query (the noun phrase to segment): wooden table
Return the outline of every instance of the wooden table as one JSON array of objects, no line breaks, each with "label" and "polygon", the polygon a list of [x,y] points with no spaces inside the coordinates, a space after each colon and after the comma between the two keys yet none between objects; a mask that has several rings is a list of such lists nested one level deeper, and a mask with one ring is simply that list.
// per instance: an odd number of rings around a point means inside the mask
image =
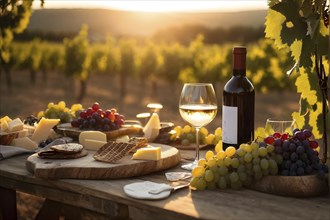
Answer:
[{"label": "wooden table", "polygon": [[[0,204],[2,204],[2,212],[10,211],[10,204],[17,201],[11,195],[15,195],[15,191],[19,191],[46,198],[47,203],[70,205],[89,212],[99,214],[99,219],[207,219],[303,219],[316,219],[325,220],[330,219],[330,201],[328,196],[313,198],[292,198],[272,195],[246,189],[240,190],[215,190],[193,191],[187,188],[179,190],[166,199],[156,201],[138,200],[126,196],[123,191],[123,186],[129,183],[146,180],[167,183],[164,172],[157,173],[136,178],[113,180],[77,180],[73,179],[47,180],[35,178],[34,175],[28,172],[25,167],[25,161],[28,155],[22,155],[0,161]],[[183,171],[178,167],[169,170],[174,171]],[[49,220],[51,211],[50,209],[47,213]]]}]

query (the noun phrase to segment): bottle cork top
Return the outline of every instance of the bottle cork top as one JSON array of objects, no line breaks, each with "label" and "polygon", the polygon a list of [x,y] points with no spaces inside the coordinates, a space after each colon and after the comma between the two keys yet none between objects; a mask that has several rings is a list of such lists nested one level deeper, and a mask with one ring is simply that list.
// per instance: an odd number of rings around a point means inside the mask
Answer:
[{"label": "bottle cork top", "polygon": [[247,52],[246,47],[242,46],[235,46],[233,49],[233,53],[236,54],[246,54]]}]

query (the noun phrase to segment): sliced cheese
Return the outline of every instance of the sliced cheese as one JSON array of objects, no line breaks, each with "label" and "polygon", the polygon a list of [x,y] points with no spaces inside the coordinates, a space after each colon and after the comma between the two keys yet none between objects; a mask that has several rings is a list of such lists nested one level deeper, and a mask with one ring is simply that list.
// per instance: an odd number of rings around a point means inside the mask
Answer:
[{"label": "sliced cheese", "polygon": [[9,129],[8,124],[6,120],[2,120],[1,123],[1,131],[4,132],[8,132]]},{"label": "sliced cheese", "polygon": [[136,153],[134,153],[132,159],[145,160],[160,160],[161,158],[161,148],[159,147],[144,147],[146,148],[141,148],[136,151]]},{"label": "sliced cheese", "polygon": [[28,150],[33,150],[37,148],[38,146],[38,144],[33,141],[29,138],[28,137],[24,137],[22,138],[18,138],[14,139],[11,143],[11,145],[27,149]]},{"label": "sliced cheese", "polygon": [[43,117],[38,123],[34,132],[31,139],[37,143],[39,143],[42,141],[47,139],[50,133],[52,128],[57,125],[60,121],[60,119],[47,119]]},{"label": "sliced cheese", "polygon": [[129,141],[129,136],[128,135],[124,135],[119,137],[116,139],[116,142],[128,143]]},{"label": "sliced cheese", "polygon": [[84,131],[80,133],[79,138],[79,143],[83,145],[84,146],[86,146],[86,142],[85,144],[86,139],[99,141],[103,142],[107,142],[107,138],[105,133],[98,131]]},{"label": "sliced cheese", "polygon": [[18,138],[20,138],[27,137],[28,133],[28,130],[26,129],[24,129],[18,132]]},{"label": "sliced cheese", "polygon": [[8,129],[11,133],[12,132],[23,130],[24,125],[22,121],[18,118],[17,118],[13,120],[8,123]]},{"label": "sliced cheese", "polygon": [[99,150],[102,146],[106,144],[107,142],[95,140],[89,139],[85,139],[84,143],[86,144],[84,145],[83,145],[85,149],[90,150],[95,150],[95,151]]},{"label": "sliced cheese", "polygon": [[144,134],[147,139],[151,142],[156,139],[157,136],[159,135],[160,123],[159,115],[157,113],[153,113],[149,120],[143,129]]}]

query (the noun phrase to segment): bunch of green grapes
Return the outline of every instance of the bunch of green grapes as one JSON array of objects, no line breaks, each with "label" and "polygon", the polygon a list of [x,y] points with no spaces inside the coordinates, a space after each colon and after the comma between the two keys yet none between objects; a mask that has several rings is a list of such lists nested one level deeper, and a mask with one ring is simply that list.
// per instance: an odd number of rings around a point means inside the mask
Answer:
[{"label": "bunch of green grapes", "polygon": [[67,107],[65,102],[63,101],[61,101],[56,104],[55,104],[52,102],[48,103],[47,108],[45,111],[40,111],[37,116],[40,119],[42,117],[53,119],[60,119],[61,121],[61,123],[67,123],[71,121],[72,119],[77,117],[78,114],[79,116],[79,112],[83,110],[83,108],[81,104],[73,104],[70,109]]},{"label": "bunch of green grapes", "polygon": [[[171,131],[172,135],[170,136],[170,140],[178,143],[185,146],[196,142],[196,132],[195,128],[189,125],[186,125],[182,128],[181,126],[177,126]],[[208,129],[202,126],[199,132],[199,138],[200,144],[215,145],[219,144],[217,143],[222,140],[222,130],[220,127],[215,130],[214,135],[213,133],[209,133]]]},{"label": "bunch of green grapes", "polygon": [[223,150],[221,140],[216,146],[215,151],[207,151],[205,155],[205,159],[200,159],[197,167],[192,170],[192,175],[193,177],[190,183],[191,187],[198,190],[211,189],[227,189],[225,188],[239,189],[245,186],[249,186],[254,180],[260,180],[263,176],[272,175],[278,175],[278,165],[282,163],[283,159],[282,155],[276,154],[273,145],[265,145],[260,143],[254,142],[250,144],[241,144],[238,149],[231,146]]}]

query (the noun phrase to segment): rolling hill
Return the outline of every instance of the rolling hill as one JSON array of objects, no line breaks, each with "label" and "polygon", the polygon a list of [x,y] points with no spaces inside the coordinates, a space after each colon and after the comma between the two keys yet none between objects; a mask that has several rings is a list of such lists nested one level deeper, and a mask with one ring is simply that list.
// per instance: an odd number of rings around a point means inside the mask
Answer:
[{"label": "rolling hill", "polygon": [[258,27],[263,26],[266,14],[266,10],[219,13],[146,13],[125,11],[121,11],[101,9],[40,9],[33,12],[27,31],[60,32],[78,32],[82,24],[87,24],[91,33],[96,36],[108,33],[114,36],[130,35],[131,36],[147,36],[155,33],[156,31],[170,27],[190,24],[197,25],[202,25],[210,28],[214,28],[218,27],[227,28],[235,26],[243,26]]}]

